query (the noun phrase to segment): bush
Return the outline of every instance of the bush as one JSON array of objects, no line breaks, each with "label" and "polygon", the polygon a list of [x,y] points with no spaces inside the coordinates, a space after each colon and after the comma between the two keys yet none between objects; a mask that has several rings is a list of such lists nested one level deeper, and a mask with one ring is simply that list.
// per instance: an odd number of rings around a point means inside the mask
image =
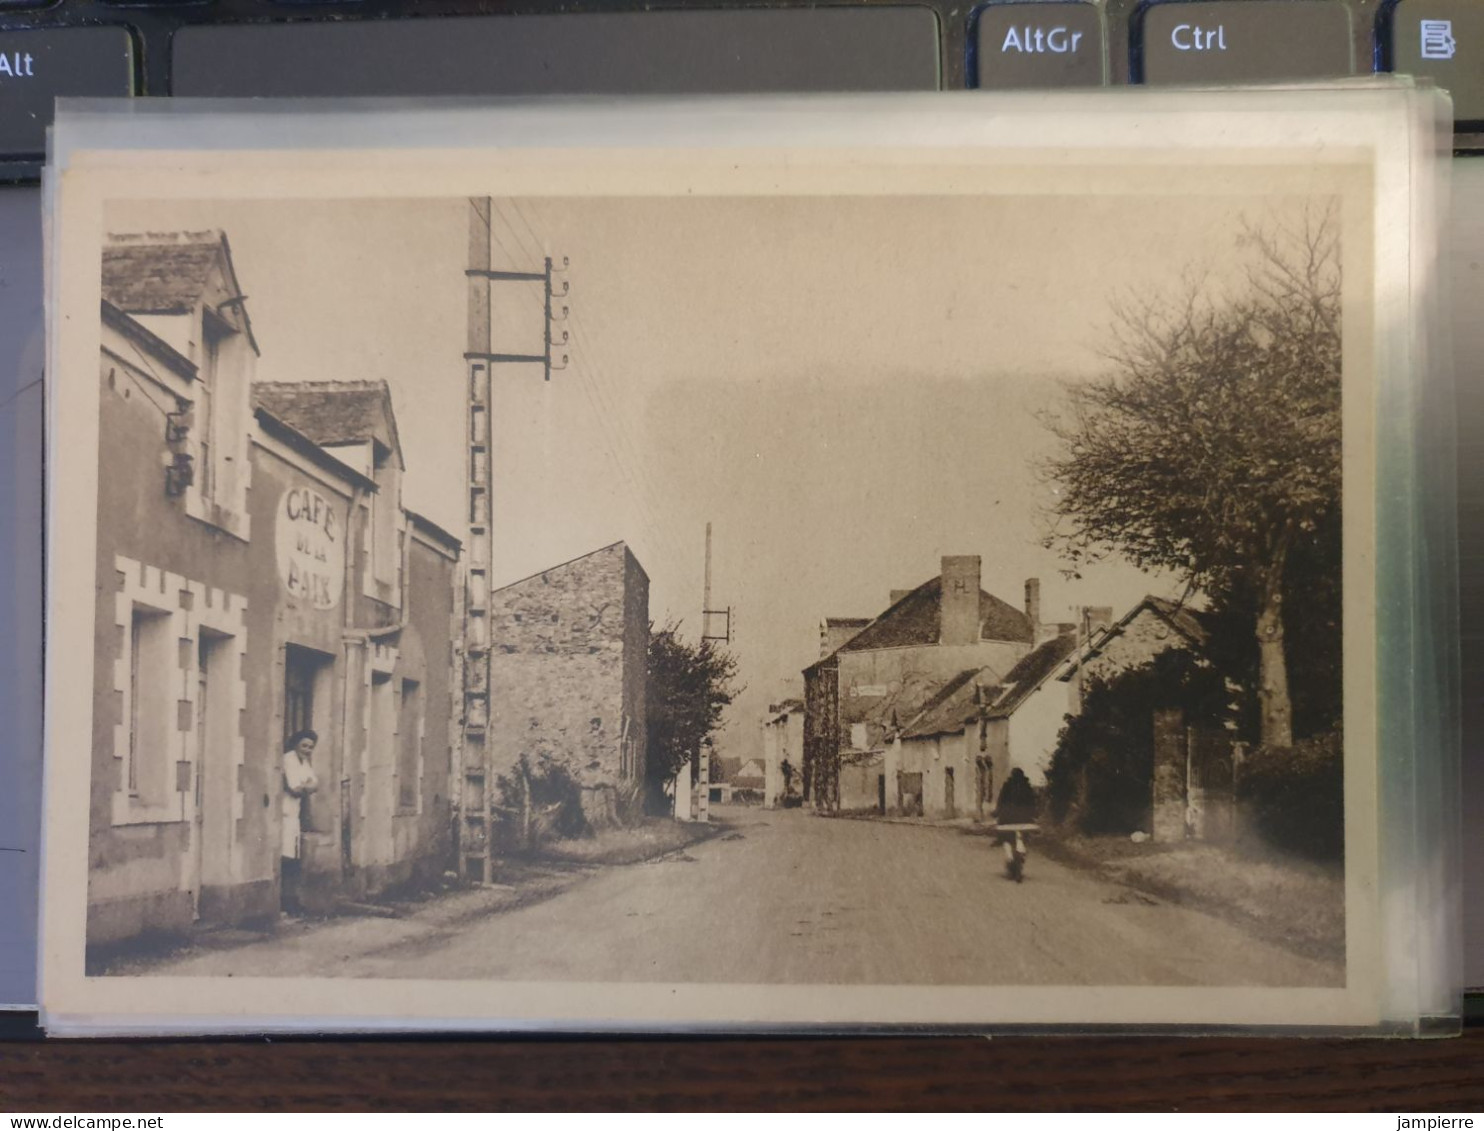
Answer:
[{"label": "bush", "polygon": [[1332,731],[1284,748],[1258,748],[1242,762],[1237,784],[1238,800],[1253,829],[1272,845],[1319,860],[1334,861],[1343,859],[1344,842],[1343,741],[1340,731]]},{"label": "bush", "polygon": [[1189,725],[1218,723],[1227,711],[1228,694],[1220,674],[1182,650],[1169,650],[1144,666],[1122,672],[1110,681],[1092,680],[1084,690],[1081,713],[1067,718],[1047,773],[1046,803],[1051,818],[1089,835],[1123,835],[1151,829],[1154,751],[1153,721],[1156,710],[1179,707]]},{"label": "bush", "polygon": [[534,851],[545,841],[552,839],[570,839],[591,833],[581,805],[581,790],[565,767],[543,757],[533,769],[526,756],[522,754],[512,775],[499,775],[496,781],[498,804],[497,836],[499,848],[506,852]]}]

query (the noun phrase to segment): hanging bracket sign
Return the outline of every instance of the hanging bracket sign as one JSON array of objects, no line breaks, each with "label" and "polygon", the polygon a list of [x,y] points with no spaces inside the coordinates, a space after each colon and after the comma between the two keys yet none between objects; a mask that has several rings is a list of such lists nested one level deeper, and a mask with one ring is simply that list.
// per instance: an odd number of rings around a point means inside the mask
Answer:
[{"label": "hanging bracket sign", "polygon": [[275,537],[279,577],[291,596],[308,602],[316,609],[330,609],[339,604],[343,588],[345,563],[344,525],[334,504],[312,489],[296,485],[284,492],[277,511]]}]

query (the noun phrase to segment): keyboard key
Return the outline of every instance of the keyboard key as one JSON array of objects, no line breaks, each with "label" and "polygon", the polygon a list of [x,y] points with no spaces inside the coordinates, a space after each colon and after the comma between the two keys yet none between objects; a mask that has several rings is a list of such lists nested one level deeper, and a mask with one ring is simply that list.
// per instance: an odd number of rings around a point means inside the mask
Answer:
[{"label": "keyboard key", "polygon": [[173,42],[172,91],[183,96],[304,96],[817,91],[936,89],[940,84],[938,22],[930,9],[913,7],[639,11],[608,13],[190,27],[177,31]]},{"label": "keyboard key", "polygon": [[1101,85],[1105,80],[1105,58],[1103,25],[1099,10],[1090,3],[993,3],[979,10],[974,37],[978,87],[989,89],[1043,88]]},{"label": "keyboard key", "polygon": [[1381,34],[1389,38],[1385,50],[1394,72],[1431,77],[1453,95],[1455,119],[1468,122],[1484,121],[1484,7],[1475,0],[1399,0]]},{"label": "keyboard key", "polygon": [[1145,9],[1132,46],[1136,54],[1142,50],[1142,70],[1136,60],[1133,73],[1147,83],[1236,83],[1341,76],[1354,72],[1353,35],[1349,8],[1338,0],[1207,0],[1203,2],[1158,2]]},{"label": "keyboard key", "polygon": [[52,119],[54,100],[58,97],[127,96],[133,93],[133,46],[129,31],[116,27],[76,27],[70,28],[0,31],[0,159],[33,158],[45,153],[45,132]]}]

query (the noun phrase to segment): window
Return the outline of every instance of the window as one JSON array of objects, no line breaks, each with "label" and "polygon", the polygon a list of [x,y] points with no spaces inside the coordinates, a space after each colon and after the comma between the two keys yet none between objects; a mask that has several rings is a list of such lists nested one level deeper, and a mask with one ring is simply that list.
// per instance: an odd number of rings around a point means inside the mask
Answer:
[{"label": "window", "polygon": [[178,675],[178,658],[170,630],[171,618],[167,612],[135,604],[131,617],[129,649],[130,663],[126,713],[128,729],[126,776],[128,794],[146,806],[166,806],[173,790],[175,718],[176,700],[170,693],[172,675]]},{"label": "window", "polygon": [[403,679],[398,722],[398,755],[397,772],[399,809],[416,810],[420,808],[422,727],[422,707],[419,683]]},{"label": "window", "polygon": [[307,650],[288,645],[285,657],[285,701],[283,739],[286,747],[290,738],[301,731],[313,729],[314,719],[314,686],[317,664],[315,656]]},{"label": "window", "polygon": [[232,455],[224,449],[220,434],[222,430],[220,417],[224,398],[218,394],[226,391],[224,385],[229,375],[223,356],[229,352],[229,339],[235,336],[236,330],[208,312],[203,321],[202,363],[199,370],[197,418],[196,425],[199,437],[199,488],[204,498],[226,502],[231,501],[223,497],[224,478],[220,464]]},{"label": "window", "polygon": [[869,731],[868,724],[864,722],[851,723],[851,747],[856,750],[865,750],[869,748]]},{"label": "window", "polygon": [[245,332],[232,320],[242,316],[227,304],[217,310],[205,309],[198,329],[197,374],[191,393],[193,400],[191,438],[194,444],[193,478],[186,497],[186,513],[245,538],[250,528],[246,515],[246,492],[250,477],[247,434],[248,389],[252,378],[252,347]]}]

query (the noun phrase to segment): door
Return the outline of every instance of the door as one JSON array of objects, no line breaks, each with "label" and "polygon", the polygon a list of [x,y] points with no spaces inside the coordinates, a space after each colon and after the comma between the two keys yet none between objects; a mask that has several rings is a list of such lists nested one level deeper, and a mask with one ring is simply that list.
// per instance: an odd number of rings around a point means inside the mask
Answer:
[{"label": "door", "polygon": [[195,702],[192,759],[194,809],[192,883],[195,918],[203,918],[203,902],[209,903],[208,889],[232,883],[232,849],[233,813],[235,792],[233,716],[227,699],[234,671],[233,638],[202,628],[197,640]]},{"label": "door", "polygon": [[955,791],[954,770],[951,766],[944,770],[944,793],[945,815],[950,819],[955,817]]},{"label": "door", "polygon": [[194,795],[193,859],[192,864],[193,881],[192,888],[193,918],[199,920],[201,916],[201,890],[203,885],[205,866],[205,840],[209,824],[206,814],[206,781],[209,744],[210,702],[210,671],[211,651],[208,638],[203,634],[197,642],[196,714],[193,739]]}]

